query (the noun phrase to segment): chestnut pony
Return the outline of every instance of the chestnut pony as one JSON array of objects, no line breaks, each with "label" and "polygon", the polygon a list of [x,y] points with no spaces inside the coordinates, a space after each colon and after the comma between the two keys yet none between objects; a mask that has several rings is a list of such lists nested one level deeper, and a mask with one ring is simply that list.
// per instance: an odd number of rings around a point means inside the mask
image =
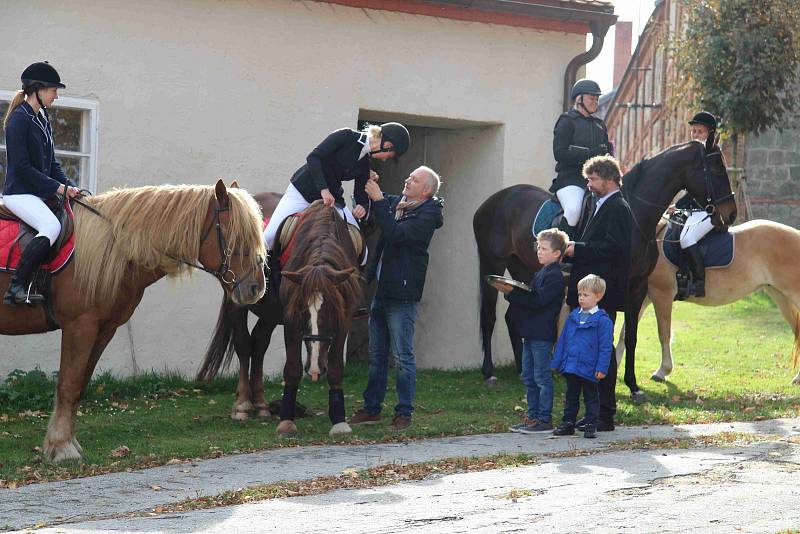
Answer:
[{"label": "chestnut pony", "polygon": [[[295,412],[297,391],[304,371],[315,381],[326,374],[329,387],[329,415],[332,425],[331,434],[348,433],[352,430],[346,422],[342,385],[344,365],[344,346],[353,313],[361,298],[357,256],[345,222],[332,208],[316,200],[302,214],[282,276],[279,298],[270,293],[256,304],[243,308],[227,301],[222,303],[218,322],[198,378],[211,379],[230,362],[235,348],[240,363],[237,396],[232,413],[233,419],[247,419],[251,412],[266,418],[270,413],[264,398],[263,375],[263,359],[273,331],[278,324],[283,324],[286,355],[284,370],[284,387],[278,433],[286,437],[296,435]],[[270,214],[280,196],[272,192],[255,195],[266,215]],[[259,318],[251,334],[247,330],[247,312],[252,312]],[[307,349],[306,363],[302,362],[302,345]]]},{"label": "chestnut pony", "polygon": [[[75,206],[75,225],[76,249],[73,263],[52,278],[50,295],[56,327],[49,326],[43,308],[0,305],[0,334],[17,335],[41,333],[60,328],[62,332],[60,367],[54,405],[43,447],[44,457],[53,462],[81,459],[83,451],[75,436],[75,417],[81,397],[103,352],[118,327],[129,320],[148,286],[165,276],[176,275],[194,267],[206,270],[218,278],[225,292],[233,301],[244,305],[259,301],[265,290],[263,263],[265,252],[261,234],[261,212],[251,196],[242,190],[226,188],[221,179],[215,186],[167,185],[114,190],[81,200],[89,207]],[[0,287],[8,286],[10,275],[3,273],[0,277]]]},{"label": "chestnut pony", "polygon": [[[622,179],[622,193],[630,206],[634,222],[632,229],[630,275],[626,295],[625,326],[626,360],[625,381],[635,401],[644,401],[645,395],[636,382],[634,361],[639,311],[647,293],[647,278],[656,264],[658,253],[655,238],[656,226],[664,211],[678,192],[684,189],[713,214],[712,221],[717,228],[730,224],[736,219],[736,207],[722,154],[712,138],[706,145],[696,141],[676,145],[638,163]],[[480,330],[484,356],[482,371],[487,385],[494,385],[496,381],[492,359],[491,340],[496,318],[497,291],[483,281],[486,274],[502,275],[507,268],[513,279],[528,281],[540,267],[536,256],[531,228],[534,217],[544,201],[553,197],[541,189],[530,185],[515,185],[495,193],[478,208],[472,221],[479,257]],[[507,320],[518,369],[521,361],[521,340]]]}]

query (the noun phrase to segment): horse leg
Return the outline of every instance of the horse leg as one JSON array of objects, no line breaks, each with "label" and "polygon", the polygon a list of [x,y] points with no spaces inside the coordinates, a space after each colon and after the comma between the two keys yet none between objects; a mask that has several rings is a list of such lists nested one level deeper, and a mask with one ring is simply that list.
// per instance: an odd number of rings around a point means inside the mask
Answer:
[{"label": "horse leg", "polygon": [[[91,367],[92,352],[98,339],[99,326],[95,317],[83,315],[64,325],[62,330],[61,359],[53,411],[43,445],[44,458],[54,463],[71,460],[80,460],[82,456],[82,449],[75,438],[74,423],[81,395],[86,385],[87,373]],[[103,348],[109,341],[104,341]]]},{"label": "horse leg", "polygon": [[484,358],[481,370],[485,383],[489,387],[496,387],[497,379],[494,375],[494,367],[492,355],[492,337],[496,319],[496,311],[498,291],[485,282],[485,275],[502,275],[505,271],[506,266],[505,261],[487,257],[479,250],[479,272],[480,318],[480,331]]},{"label": "horse leg", "polygon": [[[771,286],[766,286],[764,289],[767,294],[779,308],[784,318],[792,329],[794,336],[793,359],[793,366],[796,367],[800,353],[800,317],[798,314],[798,307],[782,292]],[[790,382],[795,385],[800,385],[800,370]]]},{"label": "horse leg", "polygon": [[331,436],[342,434],[348,434],[352,432],[351,428],[345,420],[345,404],[342,386],[343,379],[344,361],[343,356],[344,352],[345,332],[337,337],[335,345],[329,353],[328,362],[329,406],[329,416],[332,426],[329,432]]},{"label": "horse leg", "polygon": [[640,404],[646,400],[646,394],[638,387],[635,374],[635,353],[637,341],[638,327],[638,321],[641,308],[647,293],[647,277],[638,277],[630,282],[625,308],[625,347],[626,353],[624,382],[630,388],[632,399],[635,404]]},{"label": "horse leg", "polygon": [[[619,367],[622,361],[622,356],[624,355],[625,351],[624,341],[625,337],[625,325],[623,319],[623,323],[620,331],[619,338],[616,344],[615,351],[617,366]],[[644,314],[648,305],[650,304],[650,300],[646,297],[639,314],[639,322]]]},{"label": "horse leg", "polygon": [[[666,382],[668,376],[673,371],[673,362],[671,352],[671,326],[674,292],[651,292],[650,296],[652,299],[657,324],[657,328],[661,350],[661,363],[659,369],[651,375],[651,379],[657,382]],[[649,303],[646,299],[643,309]]]},{"label": "horse leg", "polygon": [[296,397],[302,375],[301,342],[301,335],[299,331],[295,332],[289,325],[284,325],[284,331],[286,354],[286,361],[283,374],[284,378],[284,387],[280,411],[280,421],[276,430],[279,436],[286,438],[294,437],[297,433],[297,428],[295,422]]},{"label": "horse leg", "polygon": [[264,394],[263,369],[263,363],[266,351],[269,345],[272,333],[276,325],[273,323],[269,324],[266,320],[259,319],[254,328],[251,336],[253,339],[253,348],[251,354],[250,379],[250,388],[252,396],[252,401],[257,418],[269,418],[271,415]]},{"label": "horse leg", "polygon": [[[508,267],[509,272],[514,279],[527,283],[532,279],[534,271],[527,266],[532,260],[534,264],[539,264],[532,245],[528,254],[533,256],[522,259],[515,256],[511,256],[508,263]],[[522,369],[522,339],[515,325],[511,321],[507,311],[505,319],[514,355],[517,373],[521,375]]]},{"label": "horse leg", "polygon": [[251,370],[252,340],[247,327],[247,308],[238,308],[235,312],[235,316],[232,320],[232,337],[233,345],[239,361],[238,382],[236,392],[236,398],[232,407],[231,416],[232,420],[248,420],[253,409],[249,377]]}]

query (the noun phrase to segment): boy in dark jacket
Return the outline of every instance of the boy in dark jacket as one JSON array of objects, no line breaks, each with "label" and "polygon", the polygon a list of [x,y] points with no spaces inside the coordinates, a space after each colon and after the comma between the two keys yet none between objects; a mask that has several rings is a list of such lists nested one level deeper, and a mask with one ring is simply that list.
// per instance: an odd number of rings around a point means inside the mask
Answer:
[{"label": "boy in dark jacket", "polygon": [[557,344],[551,367],[563,375],[567,382],[566,398],[562,423],[553,431],[554,435],[574,435],[579,405],[580,394],[583,390],[585,409],[585,423],[584,438],[595,438],[599,413],[598,381],[606,377],[613,348],[613,323],[606,312],[596,305],[602,299],[606,289],[606,282],[598,276],[590,274],[579,281],[577,285],[579,307],[569,314]]},{"label": "boy in dark jacket", "polygon": [[553,381],[550,370],[553,345],[557,336],[557,320],[564,298],[565,286],[559,265],[569,239],[565,232],[555,229],[541,231],[537,236],[537,257],[542,267],[535,275],[531,283],[531,291],[505,284],[498,284],[498,288],[510,303],[509,315],[523,338],[522,367],[522,379],[527,389],[527,415],[522,422],[509,428],[510,432],[529,433],[552,430]]}]

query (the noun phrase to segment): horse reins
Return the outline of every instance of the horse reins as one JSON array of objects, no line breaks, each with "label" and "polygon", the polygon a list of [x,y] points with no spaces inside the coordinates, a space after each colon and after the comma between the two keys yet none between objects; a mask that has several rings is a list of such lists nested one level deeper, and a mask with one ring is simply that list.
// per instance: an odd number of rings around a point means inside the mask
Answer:
[{"label": "horse reins", "polygon": [[[222,231],[220,219],[220,212],[229,211],[229,207],[221,208],[218,201],[215,198],[215,211],[213,220],[203,233],[200,243],[201,247],[206,240],[211,232],[212,228],[216,227],[218,243],[222,259],[220,267],[216,270],[210,269],[202,265],[176,257],[165,252],[164,255],[178,262],[206,272],[217,278],[224,284],[231,286],[232,291],[241,283],[241,280],[237,281],[235,273],[230,268],[230,261],[233,251],[227,247],[225,237]],[[72,200],[90,212],[111,224],[111,220],[92,206],[82,201],[76,197]],[[89,190],[80,190],[85,197]],[[231,279],[227,279],[228,275]]]}]

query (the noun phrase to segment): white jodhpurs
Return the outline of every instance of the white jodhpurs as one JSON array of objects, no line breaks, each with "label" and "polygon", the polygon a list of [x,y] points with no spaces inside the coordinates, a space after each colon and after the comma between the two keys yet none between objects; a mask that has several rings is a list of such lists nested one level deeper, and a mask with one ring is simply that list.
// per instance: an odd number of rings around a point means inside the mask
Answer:
[{"label": "white jodhpurs", "polygon": [[[294,186],[290,183],[281,199],[275,209],[263,233],[264,242],[268,251],[272,249],[276,238],[276,234],[281,224],[286,218],[307,208],[310,204]],[[338,212],[348,223],[360,228],[359,224],[348,207],[343,208],[335,207]],[[366,250],[364,256],[366,261]]]},{"label": "white jodhpurs", "polygon": [[684,227],[681,232],[680,239],[680,245],[683,250],[694,245],[713,229],[713,225],[711,221],[711,217],[704,211],[693,211],[687,219]]},{"label": "white jodhpurs", "polygon": [[57,218],[40,197],[29,194],[16,194],[14,195],[4,195],[3,198],[4,205],[19,218],[27,224],[38,231],[37,237],[42,236],[46,236],[52,246],[58,238],[61,228],[59,220]]},{"label": "white jodhpurs", "polygon": [[580,218],[582,204],[586,189],[573,185],[562,187],[557,191],[556,195],[562,207],[564,213],[564,217],[570,226],[577,226]]}]

